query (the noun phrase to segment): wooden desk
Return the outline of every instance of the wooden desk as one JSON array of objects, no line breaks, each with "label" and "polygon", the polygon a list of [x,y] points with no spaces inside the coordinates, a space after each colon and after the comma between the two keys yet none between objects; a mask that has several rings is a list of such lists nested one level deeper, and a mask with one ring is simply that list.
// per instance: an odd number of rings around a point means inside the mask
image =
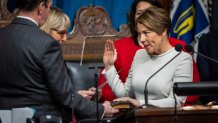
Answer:
[{"label": "wooden desk", "polygon": [[148,108],[144,109],[138,109],[131,114],[123,116],[126,117],[119,120],[114,120],[114,122],[119,123],[218,123],[218,109],[214,109],[188,110],[183,110],[182,108],[178,108],[177,110],[177,114],[175,117],[174,112],[174,108]]}]

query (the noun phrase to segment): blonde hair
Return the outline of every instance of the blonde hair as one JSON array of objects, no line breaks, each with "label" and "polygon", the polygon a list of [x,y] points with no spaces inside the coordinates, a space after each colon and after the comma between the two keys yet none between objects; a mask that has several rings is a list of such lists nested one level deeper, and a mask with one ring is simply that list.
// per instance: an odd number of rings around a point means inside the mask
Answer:
[{"label": "blonde hair", "polygon": [[70,20],[68,16],[64,13],[63,12],[63,11],[55,7],[51,7],[51,9],[47,20],[40,28],[44,31],[48,33],[52,30],[60,31],[67,30],[70,26]]},{"label": "blonde hair", "polygon": [[165,31],[167,31],[168,34],[169,32],[169,30],[171,26],[171,19],[168,12],[165,10],[164,9],[152,6],[147,9],[136,19],[136,23],[140,23],[144,25],[144,26],[150,30],[155,32],[160,35]]}]

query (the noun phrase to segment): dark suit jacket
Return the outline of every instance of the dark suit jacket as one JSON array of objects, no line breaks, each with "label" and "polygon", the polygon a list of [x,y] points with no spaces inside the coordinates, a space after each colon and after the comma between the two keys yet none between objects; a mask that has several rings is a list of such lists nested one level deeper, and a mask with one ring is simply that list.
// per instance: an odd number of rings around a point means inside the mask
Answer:
[{"label": "dark suit jacket", "polygon": [[[5,28],[0,29],[0,109],[8,109],[18,107],[23,107],[30,106],[36,108],[36,113],[35,115],[39,116],[45,114],[59,114],[62,107],[66,107],[70,108],[74,107],[77,118],[96,118],[96,103],[88,100],[82,97],[76,93],[72,97],[74,90],[66,68],[62,55],[60,46],[58,42],[46,33],[40,30],[36,24],[29,20],[21,18],[16,18],[10,25]],[[99,104],[99,116],[101,117],[104,111],[103,105]]]},{"label": "dark suit jacket", "polygon": [[[213,59],[218,60],[218,30],[214,30],[205,35],[201,37],[199,41],[198,52]],[[197,57],[197,64],[199,71],[201,81],[218,81],[218,63],[215,62],[207,59],[199,55]],[[208,103],[206,102],[217,100],[218,102],[218,97],[204,97],[200,100],[204,103]]]}]

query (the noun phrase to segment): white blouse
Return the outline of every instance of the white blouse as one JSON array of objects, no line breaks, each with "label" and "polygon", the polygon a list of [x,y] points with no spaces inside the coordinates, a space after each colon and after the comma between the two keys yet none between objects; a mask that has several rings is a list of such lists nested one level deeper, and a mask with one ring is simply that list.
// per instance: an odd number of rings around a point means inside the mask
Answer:
[{"label": "white blouse", "polygon": [[[144,91],[146,82],[150,77],[170,60],[179,53],[173,47],[172,49],[160,55],[156,55],[152,56],[148,55],[145,49],[141,49],[137,51],[127,78],[124,84],[120,80],[115,67],[111,67],[108,71],[103,70],[102,74],[104,75],[107,80],[109,85],[117,97],[123,97],[128,96],[139,100],[141,106],[144,104]],[[147,86],[148,92],[148,104],[159,107],[174,107],[174,100],[172,87],[175,82],[191,82],[193,75],[192,58],[190,54],[183,52],[182,51],[180,55],[179,55],[161,70],[150,79]],[[186,97],[177,97],[177,105],[180,106],[185,101]]]}]

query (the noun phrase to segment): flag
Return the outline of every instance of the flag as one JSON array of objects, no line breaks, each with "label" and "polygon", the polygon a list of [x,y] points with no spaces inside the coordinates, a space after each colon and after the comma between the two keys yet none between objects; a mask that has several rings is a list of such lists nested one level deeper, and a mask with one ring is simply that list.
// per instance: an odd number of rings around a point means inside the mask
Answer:
[{"label": "flag", "polygon": [[[205,34],[209,32],[209,20],[207,6],[207,0],[206,1],[202,0],[173,0],[173,4],[170,15],[172,20],[172,26],[170,32],[170,36],[184,41],[188,44],[192,44],[194,47],[195,51],[197,51],[197,47],[199,38],[203,35],[201,34]],[[194,56],[194,59],[196,59],[196,56]]]}]

